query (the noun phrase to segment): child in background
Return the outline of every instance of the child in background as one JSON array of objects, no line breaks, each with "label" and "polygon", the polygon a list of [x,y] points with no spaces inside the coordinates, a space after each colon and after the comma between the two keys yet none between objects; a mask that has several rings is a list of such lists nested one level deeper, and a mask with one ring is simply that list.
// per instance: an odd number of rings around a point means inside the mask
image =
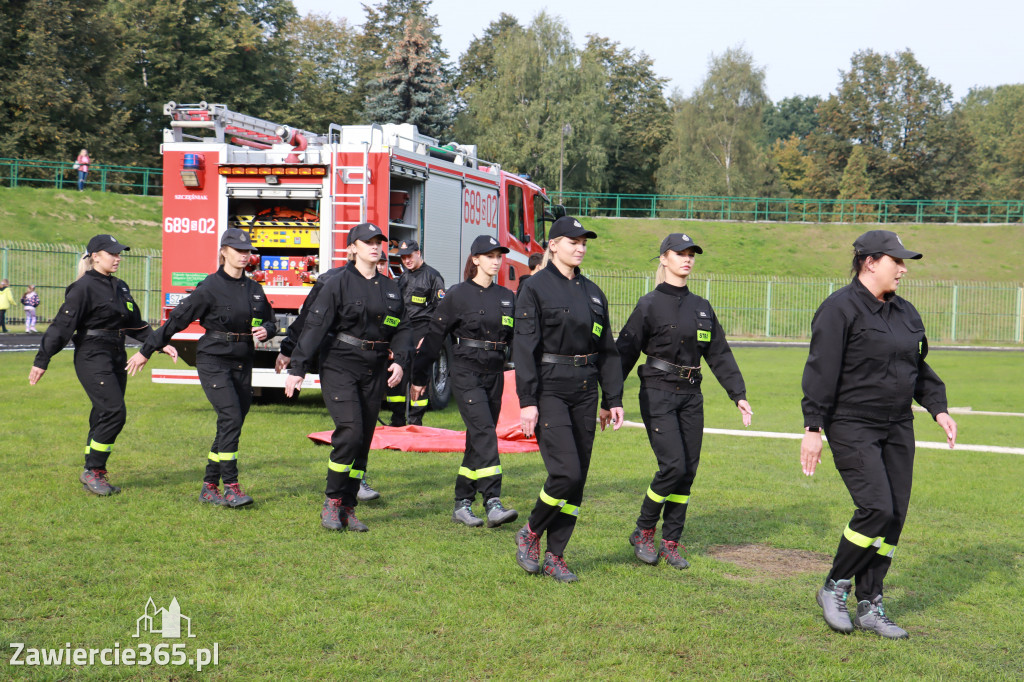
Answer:
[{"label": "child in background", "polygon": [[35,291],[35,285],[29,285],[27,291],[21,298],[21,304],[24,306],[26,333],[36,332],[37,309],[40,303],[40,299],[38,295]]}]

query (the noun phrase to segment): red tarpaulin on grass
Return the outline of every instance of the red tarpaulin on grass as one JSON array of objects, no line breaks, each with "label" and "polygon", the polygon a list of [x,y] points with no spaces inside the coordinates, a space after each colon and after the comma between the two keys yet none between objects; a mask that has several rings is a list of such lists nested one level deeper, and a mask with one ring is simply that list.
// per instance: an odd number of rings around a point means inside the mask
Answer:
[{"label": "red tarpaulin on grass", "polygon": [[[393,427],[387,426],[376,426],[370,449],[388,449],[419,452],[460,452],[465,450],[465,431],[418,426]],[[499,453],[531,452],[540,450],[535,437],[525,438],[520,425],[520,410],[518,397],[516,392],[514,371],[506,371],[505,375],[501,409],[496,429]],[[330,444],[332,431],[323,431],[309,434],[309,438],[317,443]]]}]

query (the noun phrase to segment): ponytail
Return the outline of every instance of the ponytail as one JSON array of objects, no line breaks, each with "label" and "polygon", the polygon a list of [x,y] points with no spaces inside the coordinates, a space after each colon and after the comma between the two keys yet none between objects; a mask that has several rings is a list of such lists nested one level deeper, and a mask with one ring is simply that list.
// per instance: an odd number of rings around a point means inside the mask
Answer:
[{"label": "ponytail", "polygon": [[93,262],[90,253],[85,253],[78,262],[77,269],[76,281],[82,277],[83,277],[86,272],[93,269]]}]

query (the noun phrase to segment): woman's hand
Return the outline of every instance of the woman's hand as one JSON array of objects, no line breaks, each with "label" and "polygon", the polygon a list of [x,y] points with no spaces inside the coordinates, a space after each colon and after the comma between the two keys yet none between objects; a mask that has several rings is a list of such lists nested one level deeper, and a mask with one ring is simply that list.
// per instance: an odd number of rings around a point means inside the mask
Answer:
[{"label": "woman's hand", "polygon": [[304,379],[304,376],[289,375],[286,379],[285,386],[285,395],[290,398],[299,392],[302,383]]},{"label": "woman's hand", "polygon": [[539,418],[539,411],[537,406],[530,406],[521,408],[521,427],[525,436],[528,438],[533,437]]},{"label": "woman's hand", "polygon": [[176,364],[177,360],[179,356],[177,349],[172,345],[168,344],[162,349],[161,349],[163,353],[167,354],[172,360]]},{"label": "woman's hand", "polygon": [[33,366],[30,370],[29,379],[30,385],[35,385],[42,377],[46,370],[38,367]]},{"label": "woman's hand", "polygon": [[812,432],[805,429],[805,433],[802,441],[800,450],[803,473],[807,476],[813,475],[817,465],[821,462],[822,442],[822,437],[821,432]]},{"label": "woman's hand", "polygon": [[251,327],[252,335],[255,341],[263,341],[267,338],[268,334],[267,330],[264,326]]},{"label": "woman's hand", "polygon": [[412,385],[410,388],[410,397],[412,401],[416,401],[420,400],[422,396],[426,393],[427,387],[425,386],[420,386]]},{"label": "woman's hand", "polygon": [[936,418],[936,422],[944,429],[950,449],[954,449],[957,433],[957,423],[951,418],[949,414],[944,412],[937,415]]},{"label": "woman's hand", "polygon": [[624,410],[621,406],[608,409],[601,409],[599,415],[601,429],[603,432],[610,422],[613,426],[613,430],[617,430],[621,427],[624,420]]},{"label": "woman's hand", "polygon": [[745,400],[740,400],[736,403],[741,415],[742,421],[744,426],[750,426],[752,419],[752,409],[749,403]]},{"label": "woman's hand", "polygon": [[129,375],[133,376],[145,366],[149,359],[140,352],[136,352],[127,362],[125,369],[126,369]]},{"label": "woman's hand", "polygon": [[388,368],[390,375],[386,385],[390,388],[393,388],[401,383],[404,372],[403,371],[402,366],[396,363],[392,363]]}]

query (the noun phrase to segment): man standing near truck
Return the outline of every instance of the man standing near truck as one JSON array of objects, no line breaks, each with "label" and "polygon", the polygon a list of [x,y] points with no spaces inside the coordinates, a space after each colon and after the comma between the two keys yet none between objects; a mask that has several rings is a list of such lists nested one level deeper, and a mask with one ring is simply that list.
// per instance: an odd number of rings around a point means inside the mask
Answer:
[{"label": "man standing near truck", "polygon": [[[402,323],[409,326],[413,346],[418,347],[427,331],[430,320],[445,292],[445,283],[439,272],[425,263],[418,243],[414,240],[402,240],[397,252],[405,269],[397,282],[403,296],[406,316]],[[389,389],[386,401],[392,413],[391,426],[422,425],[422,417],[429,405],[427,394],[414,401],[409,399],[409,378],[412,373],[407,373],[399,385]]]}]

